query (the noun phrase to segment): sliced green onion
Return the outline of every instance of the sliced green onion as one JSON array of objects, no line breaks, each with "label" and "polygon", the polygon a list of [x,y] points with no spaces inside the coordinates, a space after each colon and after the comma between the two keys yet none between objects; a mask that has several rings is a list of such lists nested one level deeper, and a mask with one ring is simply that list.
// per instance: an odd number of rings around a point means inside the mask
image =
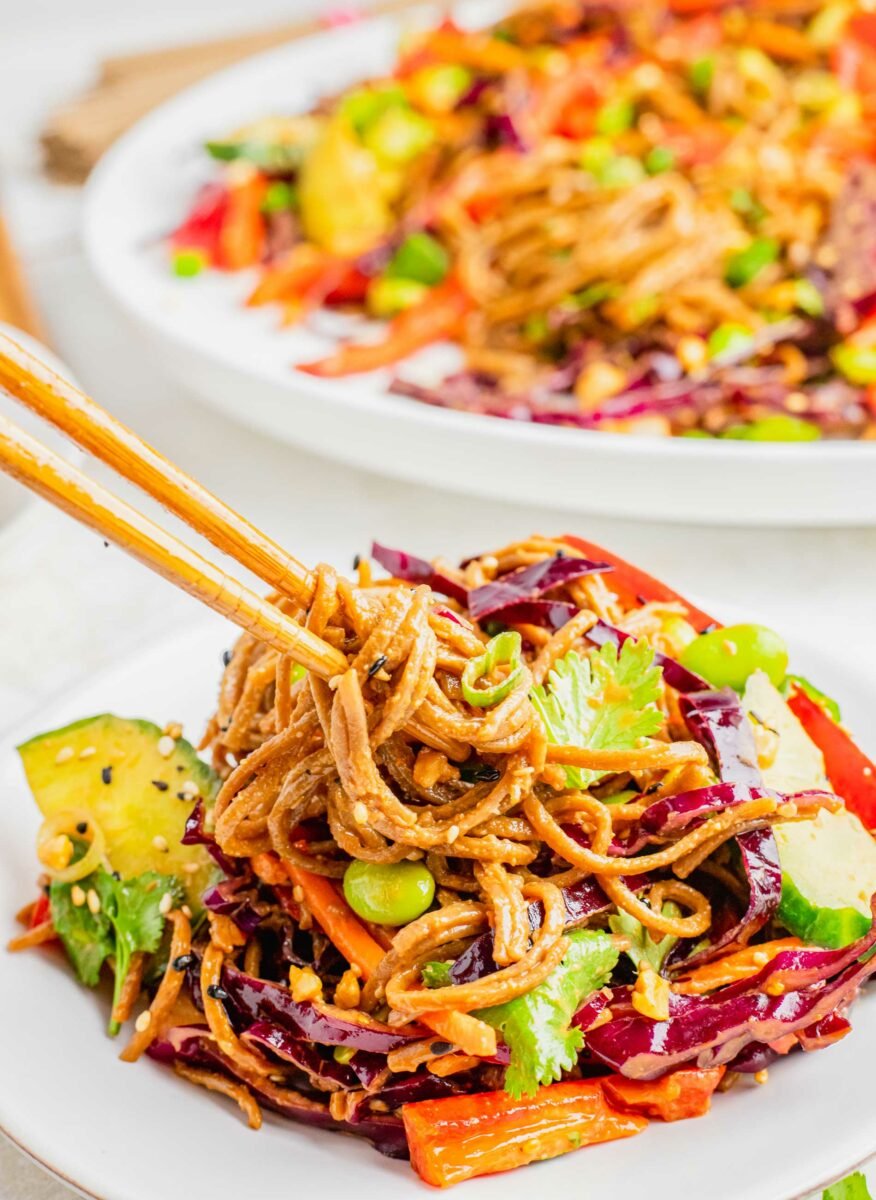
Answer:
[{"label": "sliced green onion", "polygon": [[595,119],[595,127],[598,134],[609,137],[618,135],[630,129],[635,121],[636,115],[635,105],[628,98],[618,98],[608,102],[598,109]]},{"label": "sliced green onion", "polygon": [[654,146],[648,152],[644,161],[645,169],[649,175],[656,175],[673,169],[676,165],[677,157],[674,150],[667,146]]},{"label": "sliced green onion", "polygon": [[199,275],[207,265],[207,260],[203,252],[197,249],[182,249],[174,252],[172,262],[173,273],[179,278],[190,278]]},{"label": "sliced green onion", "polygon": [[598,182],[605,187],[628,187],[640,183],[646,176],[646,171],[639,159],[628,155],[616,155],[607,161],[597,173]]},{"label": "sliced green onion", "polygon": [[545,314],[541,313],[532,313],[526,319],[523,326],[524,335],[528,341],[535,343],[544,341],[550,332],[548,320]]},{"label": "sliced green onion", "polygon": [[612,143],[605,137],[592,137],[582,143],[579,161],[581,168],[595,175],[599,174],[609,160],[616,156]]},{"label": "sliced green onion", "polygon": [[605,281],[594,283],[575,293],[570,298],[577,309],[588,309],[594,307],[606,300],[616,297],[622,290],[621,286]]},{"label": "sliced green onion", "polygon": [[360,136],[389,109],[395,107],[406,107],[408,103],[406,95],[402,87],[396,83],[381,87],[360,88],[347,93],[343,98],[340,105],[340,111]]},{"label": "sliced green onion", "polygon": [[824,298],[819,290],[811,280],[806,278],[800,278],[794,281],[795,306],[801,311],[812,317],[819,317],[823,315],[825,310]]},{"label": "sliced green onion", "polygon": [[434,141],[435,131],[432,122],[411,108],[389,107],[367,127],[362,135],[362,143],[375,154],[381,162],[394,166],[406,164],[423,152]]},{"label": "sliced green onion", "polygon": [[348,1064],[356,1053],[356,1049],[351,1046],[336,1045],[333,1050],[333,1057],[336,1062],[344,1065]]},{"label": "sliced green onion", "polygon": [[733,323],[723,323],[714,330],[709,337],[707,344],[708,356],[713,359],[742,356],[749,353],[753,350],[754,343],[751,330],[742,325]]},{"label": "sliced green onion", "polygon": [[298,193],[294,185],[284,181],[274,181],[268,186],[261,204],[262,213],[269,214],[296,209],[298,205]]},{"label": "sliced green onion", "polygon": [[390,318],[405,310],[415,306],[423,301],[429,290],[426,285],[411,279],[393,278],[384,276],[372,280],[367,289],[367,305],[370,312],[377,318]]},{"label": "sliced green onion", "polygon": [[395,253],[388,265],[385,273],[388,278],[403,278],[431,286],[441,283],[447,275],[450,263],[448,252],[439,241],[426,232],[420,231],[408,236]]},{"label": "sliced green onion", "polygon": [[775,262],[778,258],[780,250],[779,243],[774,238],[756,238],[743,250],[730,256],[726,263],[724,275],[725,281],[731,287],[738,288],[747,285],[767,266]]},{"label": "sliced green onion", "polygon": [[829,354],[838,371],[851,383],[860,386],[876,383],[876,347],[858,346],[848,343],[844,343],[834,347]]},{"label": "sliced green onion", "polygon": [[692,89],[699,94],[704,94],[709,90],[714,76],[715,66],[714,58],[710,56],[704,56],[693,61],[688,68],[688,78]]},{"label": "sliced green onion", "polygon": [[[524,666],[521,658],[522,644],[520,634],[515,631],[506,631],[491,639],[483,655],[468,662],[461,677],[461,687],[464,699],[470,704],[477,707],[489,707],[498,703],[511,693],[523,676]],[[479,681],[491,675],[500,666],[507,666],[508,672],[499,682],[482,687],[478,685]]]},{"label": "sliced green onion", "polygon": [[469,88],[473,78],[472,72],[467,68],[458,64],[439,64],[423,68],[414,75],[411,82],[415,93],[415,101],[418,97],[431,112],[450,112]]}]

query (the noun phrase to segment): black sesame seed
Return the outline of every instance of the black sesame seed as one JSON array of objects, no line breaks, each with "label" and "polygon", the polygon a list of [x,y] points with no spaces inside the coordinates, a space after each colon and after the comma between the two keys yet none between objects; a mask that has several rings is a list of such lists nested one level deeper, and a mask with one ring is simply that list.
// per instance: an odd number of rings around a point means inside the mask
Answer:
[{"label": "black sesame seed", "polygon": [[184,765],[180,764],[178,764],[175,769],[178,773],[182,773],[185,769]]},{"label": "black sesame seed", "polygon": [[152,785],[161,792],[168,791],[169,785],[166,781],[160,780],[151,780]]},{"label": "black sesame seed", "polygon": [[430,1045],[431,1052],[436,1055],[442,1055],[451,1051],[453,1047],[451,1043],[447,1042],[437,1041]]},{"label": "black sesame seed", "polygon": [[189,799],[186,793],[180,791],[176,793],[176,797],[178,800],[185,801]]},{"label": "black sesame seed", "polygon": [[370,666],[367,673],[369,678],[371,678],[384,668],[388,660],[386,655],[380,655]]},{"label": "black sesame seed", "polygon": [[225,1002],[229,997],[227,991],[217,984],[212,984],[207,988],[207,993],[210,998]]},{"label": "black sesame seed", "polygon": [[222,663],[224,667],[227,667],[230,663],[233,656],[233,651],[225,649],[222,654]]},{"label": "black sesame seed", "polygon": [[178,972],[182,972],[186,970],[194,964],[196,960],[194,954],[185,954],[177,956],[173,961],[172,964],[173,969]]},{"label": "black sesame seed", "polygon": [[500,778],[501,774],[498,768],[488,764],[479,763],[475,764],[464,764],[459,768],[461,781],[468,783],[495,782]]},{"label": "black sesame seed", "polygon": [[103,544],[104,548],[109,548],[110,544],[109,541],[105,540],[104,539]]},{"label": "black sesame seed", "polygon": [[75,828],[77,833],[81,835],[85,835],[88,830],[88,823],[83,821],[78,823]]},{"label": "black sesame seed", "polygon": [[354,555],[353,562],[353,570],[358,570],[360,565],[361,559],[360,555],[358,553]]},{"label": "black sesame seed", "polygon": [[101,768],[101,777],[102,781],[105,785],[109,785],[112,781],[112,765]]},{"label": "black sesame seed", "polygon": [[113,871],[112,873],[112,877],[115,881],[119,881],[121,880],[121,876],[119,872],[117,871]]}]

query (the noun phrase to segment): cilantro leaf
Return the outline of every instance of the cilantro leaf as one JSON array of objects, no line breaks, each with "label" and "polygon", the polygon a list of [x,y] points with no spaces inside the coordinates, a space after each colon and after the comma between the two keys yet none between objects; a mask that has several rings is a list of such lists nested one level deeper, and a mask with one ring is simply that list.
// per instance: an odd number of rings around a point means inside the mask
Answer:
[{"label": "cilantro leaf", "polygon": [[[87,905],[74,906],[72,899],[72,885],[55,881],[50,884],[49,897],[53,927],[62,942],[79,980],[87,986],[93,987],[97,985],[102,967],[107,958],[112,956],[115,948],[111,924],[103,912],[92,914]],[[94,876],[90,876],[78,885],[86,891],[93,886]]]},{"label": "cilantro leaf", "polygon": [[872,1200],[865,1177],[861,1172],[856,1172],[826,1189],[823,1194],[822,1200]]},{"label": "cilantro leaf", "polygon": [[453,982],[450,975],[453,962],[431,961],[424,964],[421,969],[421,978],[427,988],[436,988],[450,986]]},{"label": "cilantro leaf", "polygon": [[[596,749],[626,749],[635,747],[639,739],[656,733],[664,721],[663,715],[655,706],[660,687],[661,667],[654,665],[654,651],[645,641],[628,638],[619,651],[611,642],[584,656],[570,650],[548,674],[547,684],[532,688],[531,699],[543,722],[549,742],[559,745],[574,745]],[[574,767],[565,767],[569,787],[583,789],[604,777],[606,773]]]},{"label": "cilantro leaf", "polygon": [[[648,929],[634,917],[620,910],[616,915],[610,917],[608,922],[612,932],[628,937],[631,943],[630,948],[625,952],[638,970],[641,966],[642,961],[647,961],[657,974],[661,973],[669,954],[679,939],[667,934],[658,943],[651,935]],[[672,901],[662,905],[662,916],[681,916],[681,910]]]},{"label": "cilantro leaf", "polygon": [[539,1085],[552,1083],[574,1066],[584,1041],[581,1030],[571,1026],[571,1019],[586,997],[605,984],[618,960],[618,953],[609,935],[601,931],[581,930],[569,933],[570,944],[565,958],[545,980],[531,991],[505,1004],[478,1011],[476,1015],[500,1031],[511,1052],[511,1061],[506,1073],[504,1089],[515,1098],[535,1093]]},{"label": "cilantro leaf", "polygon": [[[174,906],[183,902],[183,888],[176,878],[151,871],[125,880],[117,879],[102,867],[77,884],[86,893],[95,892],[100,902],[99,912],[93,913],[87,904],[76,906],[71,898],[73,885],[53,883],[49,892],[53,923],[81,982],[89,986],[96,986],[104,962],[112,958],[115,977],[113,1004],[117,1001],[134,953],[154,954],[159,948],[165,927],[165,917],[161,910],[162,897],[170,892]],[[118,1024],[110,1021],[110,1033],[118,1032]]]}]

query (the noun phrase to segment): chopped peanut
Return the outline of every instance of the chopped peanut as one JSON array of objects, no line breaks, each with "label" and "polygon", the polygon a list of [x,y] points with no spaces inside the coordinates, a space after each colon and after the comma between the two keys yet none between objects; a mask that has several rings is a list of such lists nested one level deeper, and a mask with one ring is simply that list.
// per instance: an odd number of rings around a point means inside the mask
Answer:
[{"label": "chopped peanut", "polygon": [[43,865],[50,870],[59,871],[64,870],[71,862],[75,848],[70,838],[65,834],[61,834],[42,843],[38,850],[38,856]]},{"label": "chopped peanut", "polygon": [[322,982],[313,970],[308,967],[302,968],[292,965],[289,969],[289,979],[293,1000],[300,1002],[313,1001],[322,997]]},{"label": "chopped peanut", "polygon": [[342,976],[335,989],[334,1000],[335,1005],[344,1009],[352,1009],[358,1007],[361,995],[361,990],[358,977],[358,972],[356,968],[349,968]]},{"label": "chopped peanut", "polygon": [[643,961],[640,966],[632,997],[633,1007],[643,1015],[658,1021],[669,1020],[669,1007],[670,987],[668,981],[661,977],[648,963]]},{"label": "chopped peanut", "polygon": [[604,361],[595,361],[585,366],[575,382],[574,391],[582,410],[587,411],[597,407],[600,403],[623,390],[626,383],[626,374],[621,368]]}]

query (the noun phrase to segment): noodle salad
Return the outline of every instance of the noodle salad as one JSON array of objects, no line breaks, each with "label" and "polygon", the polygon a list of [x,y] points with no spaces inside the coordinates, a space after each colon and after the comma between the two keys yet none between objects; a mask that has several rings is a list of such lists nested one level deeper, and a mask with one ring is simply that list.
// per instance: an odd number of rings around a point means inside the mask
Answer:
[{"label": "noodle salad", "polygon": [[[174,272],[185,278],[209,269],[255,272],[249,304],[276,308],[281,325],[304,322],[325,305],[387,323],[372,329],[354,324],[326,357],[296,367],[320,379],[388,369],[390,390],[432,405],[525,421],[612,432],[766,441],[872,438],[876,432],[876,180],[873,113],[876,90],[876,17],[845,0],[756,3],[742,8],[701,0],[676,0],[670,9],[557,2],[521,8],[490,29],[465,32],[452,23],[404,37],[393,72],[325,100],[310,114],[268,117],[207,144],[218,168],[168,242]],[[431,364],[405,361],[428,345],[449,341],[462,348],[465,366],[436,383]]]},{"label": "noodle salad", "polygon": [[456,565],[376,545],[349,579],[322,565],[307,609],[275,596],[275,603],[346,657],[347,669],[326,682],[245,634],[226,655],[217,708],[201,741],[209,766],[182,736],[182,728],[104,714],[38,735],[18,748],[43,822],[38,838],[40,897],[18,914],[26,927],[11,950],[60,944],[83,985],[113,979],[110,1034],[130,1025],[123,1061],[149,1055],[187,1081],[235,1100],[254,1129],[267,1109],[309,1125],[364,1137],[390,1157],[408,1157],[423,1180],[440,1187],[638,1133],[649,1124],[707,1114],[715,1092],[766,1080],[773,1062],[829,1046],[850,1033],[849,1006],[876,969],[876,779],[872,765],[846,732],[836,702],[790,670],[780,635],[758,624],[722,626],[668,587],[604,549],[576,538],[532,537]]}]

